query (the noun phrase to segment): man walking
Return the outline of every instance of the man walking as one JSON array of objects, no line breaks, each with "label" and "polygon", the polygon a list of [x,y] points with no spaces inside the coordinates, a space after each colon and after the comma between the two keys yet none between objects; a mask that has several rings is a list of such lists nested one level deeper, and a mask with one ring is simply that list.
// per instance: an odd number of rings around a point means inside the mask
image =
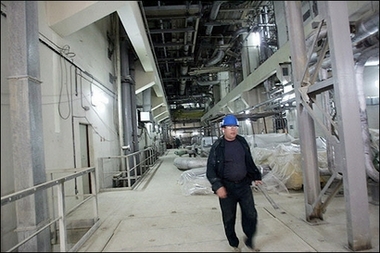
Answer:
[{"label": "man walking", "polygon": [[223,118],[221,125],[223,133],[223,137],[219,138],[212,146],[208,158],[206,175],[212,186],[214,193],[218,196],[221,209],[225,233],[228,240],[229,244],[233,249],[233,251],[240,251],[238,239],[235,230],[237,207],[238,202],[241,209],[242,219],[242,227],[243,231],[246,236],[244,243],[250,250],[254,250],[253,237],[256,231],[257,223],[257,215],[251,187],[252,181],[256,184],[262,184],[261,178],[261,174],[253,160],[248,143],[243,136],[238,135],[239,122],[234,115],[228,115]]}]

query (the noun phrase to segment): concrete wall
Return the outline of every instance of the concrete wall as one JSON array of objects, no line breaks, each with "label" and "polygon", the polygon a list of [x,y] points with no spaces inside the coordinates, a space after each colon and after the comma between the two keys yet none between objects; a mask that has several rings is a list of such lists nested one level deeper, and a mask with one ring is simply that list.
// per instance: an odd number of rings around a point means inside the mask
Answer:
[{"label": "concrete wall", "polygon": [[[39,46],[42,113],[45,162],[48,179],[50,179],[50,173],[56,171],[52,176],[59,177],[73,172],[64,173],[64,171],[73,168],[88,167],[83,165],[83,156],[88,156],[82,152],[84,137],[80,130],[81,125],[87,126],[88,134],[89,165],[97,167],[97,157],[120,155],[120,148],[118,131],[117,97],[116,84],[109,78],[111,73],[115,77],[115,57],[108,58],[108,51],[109,47],[107,33],[115,34],[110,15],[65,37],[61,37],[50,28],[46,18],[46,4],[43,0],[39,4]],[[1,14],[1,137],[1,197],[14,192],[14,171],[12,157],[12,141],[9,99],[8,70],[8,45],[13,42],[8,40],[7,18]],[[14,205],[10,204],[3,208],[1,219],[2,228],[1,245],[2,251],[16,244],[16,235],[12,232],[16,227],[16,213]],[[74,183],[66,185],[66,191],[70,194],[83,193],[87,187],[85,181],[78,181],[75,186]],[[101,95],[109,102],[96,104],[96,95]],[[145,143],[145,134],[140,137],[141,143]],[[74,203],[67,202],[67,208],[72,207]],[[5,6],[7,2],[2,2]]]},{"label": "concrete wall", "polygon": [[[42,101],[46,165],[46,170],[52,170],[66,168],[81,167],[81,157],[80,142],[84,140],[80,135],[79,128],[80,124],[88,125],[90,152],[90,166],[96,166],[96,158],[102,156],[120,155],[117,123],[117,114],[115,109],[117,93],[114,84],[109,82],[109,73],[115,76],[113,59],[108,59],[108,45],[106,31],[112,32],[110,18],[106,17],[66,37],[62,38],[50,29],[45,19],[44,3],[40,3],[39,15],[40,19],[39,27],[42,40],[47,43],[64,56],[67,60],[46,45],[40,42],[40,52],[42,91]],[[97,103],[96,96],[103,96],[109,103]]]}]

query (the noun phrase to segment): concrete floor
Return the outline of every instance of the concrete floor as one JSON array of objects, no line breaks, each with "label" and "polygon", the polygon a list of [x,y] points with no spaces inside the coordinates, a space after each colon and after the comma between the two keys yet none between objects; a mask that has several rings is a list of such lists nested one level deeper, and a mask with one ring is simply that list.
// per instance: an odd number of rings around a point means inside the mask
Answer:
[{"label": "concrete floor", "polygon": [[[159,158],[161,165],[150,170],[144,182],[136,190],[126,190],[102,192],[98,195],[99,207],[100,226],[78,251],[83,252],[218,252],[227,252],[231,250],[225,237],[221,217],[218,199],[215,194],[199,195],[185,195],[178,181],[183,171],[174,166],[173,161],[178,156],[174,154],[175,149],[169,149],[165,155]],[[271,197],[279,208],[275,209],[261,191],[255,191],[254,195],[258,216],[258,229],[255,238],[256,247],[262,252],[350,252],[348,245],[344,196],[336,196],[327,208],[323,222],[318,225],[311,225],[305,221],[304,200],[302,191],[285,194],[269,193]],[[372,239],[372,248],[362,252],[379,252],[379,205],[369,204]],[[236,228],[242,251],[247,251],[243,246],[244,235],[240,223],[240,211],[238,215]]]}]

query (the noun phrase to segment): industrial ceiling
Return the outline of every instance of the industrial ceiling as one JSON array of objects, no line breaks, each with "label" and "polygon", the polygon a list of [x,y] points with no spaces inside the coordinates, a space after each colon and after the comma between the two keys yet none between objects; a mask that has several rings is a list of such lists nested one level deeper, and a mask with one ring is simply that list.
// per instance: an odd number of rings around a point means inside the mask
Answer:
[{"label": "industrial ceiling", "polygon": [[[148,36],[152,44],[156,62],[158,67],[168,105],[170,109],[171,120],[174,124],[199,123],[201,118],[207,110],[215,104],[213,93],[213,86],[218,85],[217,74],[222,71],[229,71],[238,77],[241,73],[241,65],[242,34],[246,36],[258,29],[257,20],[261,19],[262,11],[273,14],[273,7],[270,1],[142,1],[143,15],[146,23]],[[276,37],[270,37],[266,39],[268,45],[277,45]],[[264,22],[274,24],[274,18]],[[275,29],[273,24],[270,29]]]}]

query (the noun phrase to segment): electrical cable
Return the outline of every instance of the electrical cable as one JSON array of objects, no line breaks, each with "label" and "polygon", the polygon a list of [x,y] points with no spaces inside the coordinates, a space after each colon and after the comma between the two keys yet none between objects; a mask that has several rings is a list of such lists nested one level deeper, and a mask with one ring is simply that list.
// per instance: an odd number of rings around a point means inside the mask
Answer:
[{"label": "electrical cable", "polygon": [[[61,118],[65,120],[69,118],[72,109],[70,105],[70,100],[68,87],[67,80],[67,75],[68,71],[67,70],[67,66],[63,60],[65,58],[64,55],[72,59],[75,57],[75,53],[71,52],[70,51],[70,47],[67,45],[63,46],[65,47],[60,48],[60,90],[59,94],[58,111]],[[62,102],[63,90],[64,86],[66,86],[66,94],[67,98],[68,112],[67,116],[63,116],[61,109]],[[70,72],[70,76],[71,78],[71,74]],[[70,81],[71,83],[71,79],[70,77]]]}]

